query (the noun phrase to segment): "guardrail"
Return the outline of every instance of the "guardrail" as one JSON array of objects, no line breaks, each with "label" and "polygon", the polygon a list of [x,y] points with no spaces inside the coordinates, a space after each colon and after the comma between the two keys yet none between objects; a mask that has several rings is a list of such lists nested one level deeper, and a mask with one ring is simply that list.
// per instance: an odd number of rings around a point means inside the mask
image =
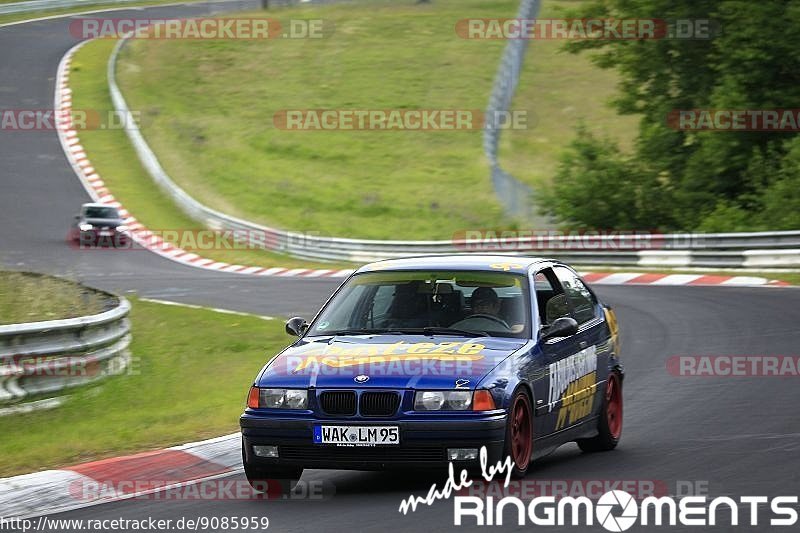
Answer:
[{"label": "guardrail", "polygon": [[[486,113],[486,121],[483,133],[483,148],[490,165],[491,179],[495,194],[507,214],[521,221],[532,221],[538,219],[532,198],[533,192],[530,186],[520,181],[502,169],[498,160],[498,151],[502,127],[501,119],[510,108],[520,77],[529,43],[529,39],[510,39],[506,45],[493,85],[492,91]],[[516,18],[520,20],[537,19],[540,8],[540,0],[522,0]]]},{"label": "guardrail", "polygon": [[128,349],[131,340],[129,314],[131,306],[126,299],[109,295],[115,303],[114,308],[99,314],[75,318],[8,325],[0,325],[0,406],[12,405],[16,407],[30,396],[37,398],[73,387],[86,384],[122,372],[129,364],[130,356]]},{"label": "guardrail", "polygon": [[[737,267],[741,268],[800,267],[800,231],[699,234],[649,234],[649,242],[634,249],[618,249],[613,243],[620,238],[612,235],[598,236],[591,247],[576,249],[574,236],[564,235],[548,237],[544,246],[527,237],[498,238],[496,246],[487,245],[486,241],[462,239],[431,241],[371,240],[319,236],[276,229],[227,215],[202,204],[193,198],[170,178],[145,140],[134,121],[127,121],[126,132],[141,162],[154,181],[184,213],[205,227],[218,230],[229,230],[252,246],[290,255],[297,258],[313,260],[362,263],[382,259],[414,255],[434,255],[467,252],[546,256],[564,260],[577,265],[605,265],[663,267]],[[108,64],[109,89],[115,110],[120,116],[131,117],[131,112],[117,84],[115,77],[118,54],[128,40],[121,40],[114,49]]]}]

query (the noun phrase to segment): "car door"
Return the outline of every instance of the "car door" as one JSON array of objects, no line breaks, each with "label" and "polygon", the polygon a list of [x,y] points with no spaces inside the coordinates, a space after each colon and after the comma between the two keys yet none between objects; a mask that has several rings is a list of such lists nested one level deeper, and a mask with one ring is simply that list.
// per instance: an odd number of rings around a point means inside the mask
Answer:
[{"label": "car door", "polygon": [[[543,379],[536,380],[534,384],[536,399],[537,435],[544,436],[566,427],[565,422],[570,411],[562,409],[565,399],[570,402],[574,387],[569,378],[573,367],[582,350],[578,335],[563,337],[553,337],[539,342],[539,348],[542,352],[543,366]],[[540,270],[534,274],[533,283],[536,298],[540,328],[536,335],[540,336],[552,322],[558,318],[573,316],[567,295],[552,268],[548,267]]]},{"label": "car door", "polygon": [[577,334],[573,336],[578,348],[572,369],[568,371],[569,384],[563,395],[556,427],[558,429],[576,424],[596,413],[600,407],[601,399],[599,394],[607,376],[608,345],[603,324],[603,314],[596,298],[574,270],[563,265],[554,265],[553,270],[566,296],[571,315],[578,323],[579,329]]}]

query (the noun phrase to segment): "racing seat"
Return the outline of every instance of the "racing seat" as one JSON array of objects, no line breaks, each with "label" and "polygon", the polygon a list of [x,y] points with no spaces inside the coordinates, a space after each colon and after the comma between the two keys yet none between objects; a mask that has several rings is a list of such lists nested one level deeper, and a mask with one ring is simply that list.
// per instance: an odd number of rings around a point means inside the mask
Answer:
[{"label": "racing seat", "polygon": [[520,297],[513,297],[509,298],[501,298],[501,308],[500,315],[509,325],[522,324],[525,322],[525,311],[522,298]]},{"label": "racing seat", "polygon": [[420,291],[420,284],[415,282],[396,286],[393,301],[389,308],[388,317],[389,317],[388,324],[391,327],[424,327],[429,325],[429,302],[431,298],[429,294]]},{"label": "racing seat", "polygon": [[546,303],[545,322],[548,325],[553,323],[556,319],[569,316],[569,309],[566,294],[561,293],[551,297]]},{"label": "racing seat", "polygon": [[460,320],[464,317],[464,297],[462,291],[453,289],[452,285],[445,283],[437,283],[434,299],[437,305],[436,316],[438,325],[446,327]]}]

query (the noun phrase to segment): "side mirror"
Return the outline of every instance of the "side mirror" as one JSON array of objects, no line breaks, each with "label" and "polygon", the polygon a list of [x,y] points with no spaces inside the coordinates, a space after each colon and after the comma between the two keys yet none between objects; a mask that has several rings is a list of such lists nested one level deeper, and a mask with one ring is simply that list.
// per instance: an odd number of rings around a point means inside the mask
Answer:
[{"label": "side mirror", "polygon": [[299,337],[303,335],[308,328],[308,324],[306,320],[300,317],[293,317],[287,321],[285,325],[285,329],[286,333],[290,335]]},{"label": "side mirror", "polygon": [[543,333],[542,340],[555,337],[566,337],[574,335],[578,332],[579,327],[577,321],[570,317],[563,317],[555,320]]}]

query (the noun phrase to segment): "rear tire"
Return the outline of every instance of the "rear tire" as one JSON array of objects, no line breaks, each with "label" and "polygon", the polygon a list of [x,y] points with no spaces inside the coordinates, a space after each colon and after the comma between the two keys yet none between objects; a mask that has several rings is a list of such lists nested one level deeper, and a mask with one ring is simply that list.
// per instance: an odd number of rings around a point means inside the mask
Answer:
[{"label": "rear tire", "polygon": [[576,441],[581,450],[588,453],[613,450],[618,444],[621,437],[623,413],[622,380],[618,372],[612,370],[609,374],[598,423],[598,430],[599,434],[595,437],[587,439],[581,439]]},{"label": "rear tire", "polygon": [[530,396],[524,389],[519,389],[513,396],[509,410],[506,425],[506,434],[502,460],[510,455],[513,467],[510,475],[517,480],[525,476],[530,466],[533,453],[533,420]]}]

